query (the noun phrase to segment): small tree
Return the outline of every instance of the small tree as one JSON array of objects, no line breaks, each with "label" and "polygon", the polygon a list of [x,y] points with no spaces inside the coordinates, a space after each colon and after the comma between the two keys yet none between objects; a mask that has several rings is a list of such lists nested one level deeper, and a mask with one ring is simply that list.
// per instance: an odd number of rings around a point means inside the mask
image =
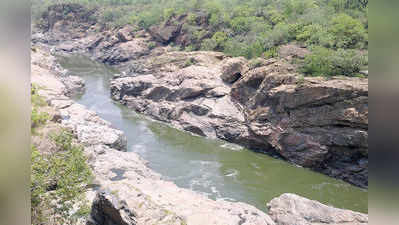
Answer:
[{"label": "small tree", "polygon": [[361,22],[345,14],[340,14],[335,17],[332,20],[329,32],[334,35],[334,42],[336,48],[348,48],[365,47],[367,39],[367,34]]}]

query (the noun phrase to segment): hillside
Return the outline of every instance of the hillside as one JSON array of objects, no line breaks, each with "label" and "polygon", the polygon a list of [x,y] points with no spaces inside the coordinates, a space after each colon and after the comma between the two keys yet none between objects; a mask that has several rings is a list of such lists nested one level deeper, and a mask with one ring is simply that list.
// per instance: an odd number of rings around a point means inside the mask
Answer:
[{"label": "hillside", "polygon": [[[305,59],[297,62],[301,67],[302,74],[316,76],[331,76],[335,75],[356,76],[367,76],[368,52],[368,0],[248,0],[244,1],[234,0],[118,0],[60,0],[59,3],[78,3],[84,5],[94,13],[89,15],[101,24],[103,29],[117,28],[129,24],[133,26],[135,30],[148,30],[157,42],[149,43],[150,47],[154,47],[159,44],[172,46],[184,51],[210,50],[223,52],[231,56],[243,56],[249,59],[260,57],[267,58],[278,57],[277,47],[292,42],[296,42],[314,52]],[[42,20],[42,14],[53,1],[49,0],[32,0],[32,13],[34,22]],[[70,13],[66,8],[65,15]]]}]

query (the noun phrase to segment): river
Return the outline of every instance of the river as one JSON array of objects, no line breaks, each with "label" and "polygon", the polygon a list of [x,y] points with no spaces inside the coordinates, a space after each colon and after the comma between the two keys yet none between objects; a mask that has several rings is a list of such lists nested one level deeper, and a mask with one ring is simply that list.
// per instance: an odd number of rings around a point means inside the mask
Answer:
[{"label": "river", "polygon": [[94,62],[83,56],[59,57],[60,64],[72,73],[85,79],[86,83],[86,90],[84,94],[75,98],[77,102],[96,112],[100,117],[111,122],[115,128],[124,131],[128,141],[128,151],[136,152],[149,162],[148,167],[161,174],[165,180],[172,181],[180,187],[187,188],[203,193],[214,199],[223,199],[248,203],[262,210],[266,210],[266,203],[273,198],[285,193],[295,193],[308,198],[320,201],[325,204],[366,213],[368,212],[368,191],[318,173],[288,163],[226,142],[191,135],[185,132],[172,128],[165,124],[151,120],[130,110],[110,98],[109,81],[116,71],[100,63]]}]

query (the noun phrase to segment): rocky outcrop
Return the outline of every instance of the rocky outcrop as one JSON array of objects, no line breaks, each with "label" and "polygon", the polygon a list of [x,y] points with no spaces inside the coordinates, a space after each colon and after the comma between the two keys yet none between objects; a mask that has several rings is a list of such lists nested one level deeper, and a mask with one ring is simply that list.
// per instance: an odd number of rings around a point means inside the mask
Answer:
[{"label": "rocky outcrop", "polygon": [[233,85],[231,93],[233,99],[243,106],[251,133],[271,144],[276,151],[285,158],[297,164],[314,169],[363,187],[367,187],[368,177],[367,173],[368,147],[368,81],[356,78],[334,78],[327,80],[323,78],[305,78],[299,79],[297,75],[291,74],[287,71],[283,74],[272,68],[266,67],[260,67],[248,73],[240,80]]},{"label": "rocky outcrop", "polygon": [[110,30],[104,28],[104,25],[97,23],[96,19],[95,10],[89,10],[82,6],[77,4],[57,4],[49,7],[37,24],[35,24],[32,34],[32,43],[41,46],[50,46],[52,51],[62,54],[67,53],[78,53],[88,55],[98,61],[111,65],[121,64],[130,60],[138,58],[149,53],[147,41],[150,37],[144,36],[136,37],[138,32],[134,32],[135,28],[130,25]]},{"label": "rocky outcrop", "polygon": [[153,26],[150,28],[148,30],[151,35],[156,41],[164,44],[168,44],[172,41],[176,39],[177,35],[180,33],[182,26],[181,24],[174,24],[172,20],[167,20],[164,24],[157,26]]},{"label": "rocky outcrop", "polygon": [[75,76],[68,76],[66,77],[61,79],[65,86],[67,91],[65,94],[68,96],[72,96],[76,95],[83,94],[85,90],[85,83],[83,79],[79,77]]},{"label": "rocky outcrop", "polygon": [[307,199],[294,194],[284,194],[279,197],[272,200],[267,204],[268,209],[268,213],[277,225],[319,225],[323,224],[336,225],[364,225],[368,224],[368,216],[364,214],[347,210],[339,209],[322,204],[319,202]]},{"label": "rocky outcrop", "polygon": [[[204,52],[195,52],[189,53],[173,52],[141,62],[151,74],[140,75],[132,77],[118,77],[111,81],[111,95],[114,100],[121,101],[130,108],[159,120],[169,123],[177,128],[188,131],[197,135],[223,139],[232,142],[265,151],[271,148],[268,143],[252,138],[245,123],[245,118],[243,114],[230,98],[230,85],[221,79],[222,71],[238,72],[241,68],[244,59],[234,60],[223,60],[224,56],[220,53]],[[192,59],[194,63],[187,66],[187,59]]]},{"label": "rocky outcrop", "polygon": [[[296,68],[285,59],[264,62],[261,67],[250,69],[246,60],[242,58],[229,58],[204,52],[176,53],[152,57],[141,61],[149,74],[116,78],[111,83],[111,94],[115,100],[120,101],[135,110],[162,121],[167,122],[178,128],[203,136],[218,138],[243,145],[254,150],[276,154],[296,164],[314,169],[334,177],[339,178],[365,188],[368,184],[368,137],[367,133],[368,123],[368,84],[366,79],[337,77],[329,79],[301,77],[296,72]],[[185,61],[191,57],[196,63],[185,67]]]},{"label": "rocky outcrop", "polygon": [[246,73],[249,69],[247,65],[247,60],[243,57],[239,57],[237,58],[231,58],[224,61],[221,70],[221,79],[225,82],[229,83],[233,83],[239,79],[242,75]]},{"label": "rocky outcrop", "polygon": [[87,225],[137,225],[135,213],[130,210],[125,202],[118,199],[118,197],[112,194],[108,191],[103,190],[98,192],[92,204],[90,217],[88,221]]}]

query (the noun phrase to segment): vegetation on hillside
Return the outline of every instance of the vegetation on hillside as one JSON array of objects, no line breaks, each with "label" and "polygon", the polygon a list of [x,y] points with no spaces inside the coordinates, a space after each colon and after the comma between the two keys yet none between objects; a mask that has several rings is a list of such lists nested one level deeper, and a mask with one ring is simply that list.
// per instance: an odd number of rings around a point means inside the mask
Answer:
[{"label": "vegetation on hillside", "polygon": [[[179,47],[183,50],[209,50],[222,51],[231,56],[244,56],[249,59],[259,57],[276,57],[276,46],[295,41],[308,48],[327,48],[331,55],[352,55],[354,52],[359,55],[368,48],[368,0],[218,0],[59,0],[59,2],[67,2],[80,3],[90,8],[97,8],[99,21],[111,27],[129,24],[135,25],[139,29],[147,29],[152,26],[160,24],[171,18],[177,18],[182,15],[186,15],[186,20],[181,30],[190,36],[191,41]],[[50,0],[34,0],[33,10],[39,12],[54,1]],[[349,73],[345,68],[345,73],[338,75],[355,75],[355,73]],[[308,73],[313,70],[305,69]],[[318,57],[312,57],[313,61]],[[203,18],[206,18],[205,24]],[[338,73],[342,71],[334,71]]]},{"label": "vegetation on hillside", "polygon": [[[50,142],[47,148],[53,144],[56,149],[39,149],[39,147],[31,145],[31,216],[32,224],[76,224],[77,219],[88,214],[90,210],[89,206],[84,200],[83,194],[87,184],[90,183],[92,177],[90,168],[86,162],[86,158],[83,153],[82,147],[73,143],[73,137],[71,133],[60,128],[58,131],[50,134],[45,133],[39,135],[43,142]],[[37,93],[37,87],[32,87],[32,121],[31,125],[32,129],[41,126],[45,126],[49,117],[47,113],[40,113],[40,107],[45,106],[45,102]]]}]

